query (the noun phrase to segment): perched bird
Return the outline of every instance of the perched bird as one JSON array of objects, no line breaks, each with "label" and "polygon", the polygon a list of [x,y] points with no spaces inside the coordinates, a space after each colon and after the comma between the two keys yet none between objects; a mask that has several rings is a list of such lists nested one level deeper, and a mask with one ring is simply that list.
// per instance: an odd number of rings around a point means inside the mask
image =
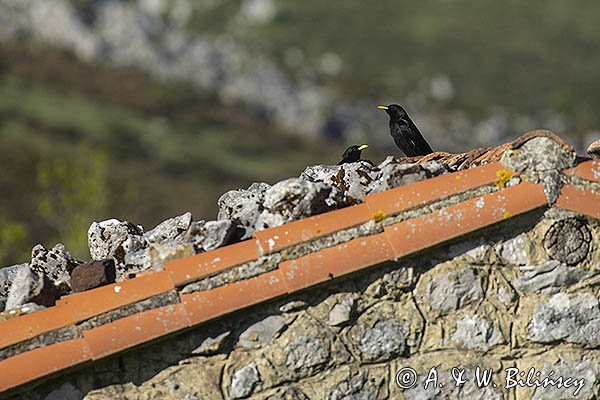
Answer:
[{"label": "perched bird", "polygon": [[353,145],[347,148],[343,154],[342,159],[338,164],[339,165],[346,163],[351,163],[356,162],[360,160],[362,150],[368,148],[369,146],[365,144],[361,145]]},{"label": "perched bird", "polygon": [[405,155],[409,157],[426,155],[434,152],[432,148],[424,138],[417,127],[402,107],[396,104],[386,106],[381,105],[377,108],[385,110],[390,117],[389,125],[391,134],[396,144]]}]

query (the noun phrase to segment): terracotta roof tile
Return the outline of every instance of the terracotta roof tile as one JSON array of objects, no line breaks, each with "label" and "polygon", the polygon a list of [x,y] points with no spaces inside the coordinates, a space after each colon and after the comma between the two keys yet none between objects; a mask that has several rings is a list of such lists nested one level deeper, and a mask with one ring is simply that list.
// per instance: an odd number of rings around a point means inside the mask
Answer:
[{"label": "terracotta roof tile", "polygon": [[172,261],[165,264],[165,269],[169,274],[175,286],[180,286],[185,284],[219,272],[240,264],[256,259],[258,256],[257,244],[255,240],[251,239],[246,241],[230,245],[208,252]]},{"label": "terracotta roof tile", "polygon": [[345,243],[318,251],[299,258],[281,263],[280,267],[289,291],[293,292],[325,281],[354,272],[363,268],[387,261],[393,258],[393,251],[384,233],[375,235],[357,238]]},{"label": "terracotta roof tile", "polygon": [[84,338],[87,342],[94,359],[100,358],[140,344],[156,338],[185,328],[190,325],[184,306],[179,303],[158,308],[144,311],[137,314],[117,320],[83,332]]},{"label": "terracotta roof tile", "polygon": [[538,185],[524,182],[516,186],[507,188],[500,191],[478,197],[417,218],[410,219],[384,228],[385,232],[388,236],[396,257],[401,257],[424,249],[481,228],[547,204],[543,189]]},{"label": "terracotta roof tile", "polygon": [[507,168],[498,163],[493,163],[475,169],[471,169],[443,175],[430,179],[398,187],[387,191],[366,196],[364,200],[372,213],[381,211],[389,215],[398,213],[406,209],[420,205],[471,189],[484,185],[493,183],[497,178],[497,172],[505,170]]},{"label": "terracotta roof tile", "polygon": [[182,303],[185,307],[192,325],[207,321],[224,315],[229,313],[279,296],[287,293],[287,289],[280,271],[276,270],[262,274],[256,277],[221,286],[207,291],[203,291],[184,295],[181,296]]},{"label": "terracotta roof tile", "polygon": [[0,322],[0,330],[2,333],[0,336],[0,349],[23,341],[43,333],[74,324],[75,320],[70,308],[64,305],[62,306],[56,306],[24,315]]},{"label": "terracotta roof tile", "polygon": [[90,360],[91,355],[85,339],[75,339],[50,345],[19,354],[10,358],[0,361],[0,392],[34,380],[52,373],[84,362]]},{"label": "terracotta roof tile", "polygon": [[265,253],[277,251],[289,246],[311,240],[318,237],[355,226],[368,221],[372,218],[368,207],[364,204],[360,204],[310,217],[288,223],[284,225],[256,232],[255,236]]},{"label": "terracotta roof tile", "polygon": [[600,191],[596,191],[589,189],[582,189],[572,185],[565,185],[561,190],[560,196],[558,198],[556,204],[559,207],[578,212],[595,218],[600,219]]},{"label": "terracotta roof tile", "polygon": [[166,271],[161,271],[131,279],[63,297],[56,303],[65,305],[70,308],[76,321],[81,321],[114,309],[143,300],[150,297],[175,289]]},{"label": "terracotta roof tile", "polygon": [[574,175],[580,178],[596,182],[600,182],[600,161],[591,160],[579,164],[575,167],[564,171],[565,174],[570,175]]}]

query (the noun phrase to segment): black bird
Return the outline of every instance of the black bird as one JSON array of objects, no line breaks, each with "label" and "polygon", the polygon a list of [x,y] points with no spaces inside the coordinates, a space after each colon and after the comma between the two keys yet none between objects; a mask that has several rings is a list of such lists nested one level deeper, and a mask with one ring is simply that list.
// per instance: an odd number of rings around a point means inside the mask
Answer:
[{"label": "black bird", "polygon": [[338,164],[339,165],[346,163],[351,163],[356,162],[360,160],[362,150],[369,147],[368,145],[365,144],[361,145],[353,145],[347,148],[343,154],[342,159]]},{"label": "black bird", "polygon": [[405,155],[409,157],[426,155],[434,152],[432,148],[424,138],[418,128],[410,118],[404,108],[396,104],[385,106],[381,105],[377,108],[385,110],[390,117],[389,125],[391,134],[396,144]]}]

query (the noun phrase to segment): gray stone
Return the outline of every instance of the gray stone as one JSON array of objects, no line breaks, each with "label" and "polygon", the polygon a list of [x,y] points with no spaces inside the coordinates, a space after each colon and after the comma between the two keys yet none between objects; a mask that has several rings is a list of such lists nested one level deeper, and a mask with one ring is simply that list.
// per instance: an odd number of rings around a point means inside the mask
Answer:
[{"label": "gray stone", "polygon": [[255,230],[258,231],[271,227],[280,225],[286,222],[321,213],[345,206],[348,202],[341,192],[329,185],[319,182],[311,182],[301,179],[295,178],[292,178],[279,182],[265,192],[265,198],[263,203],[264,211],[260,214],[256,223]]},{"label": "gray stone", "polygon": [[164,242],[178,239],[187,231],[192,221],[192,215],[189,211],[183,214],[166,220],[157,225],[156,227],[144,234],[144,238],[150,243]]},{"label": "gray stone", "polygon": [[457,320],[456,330],[452,337],[452,341],[459,343],[464,348],[471,350],[476,350],[487,351],[492,347],[500,342],[502,338],[500,331],[496,328],[494,326],[493,322],[487,318],[479,315],[473,315]]},{"label": "gray stone", "polygon": [[199,246],[205,251],[209,251],[223,246],[231,242],[232,239],[235,232],[235,226],[231,220],[220,220],[218,221],[209,221],[205,223],[203,228],[204,238]]},{"label": "gray stone", "polygon": [[231,337],[231,331],[226,331],[219,334],[210,335],[203,340],[199,346],[192,351],[192,354],[197,355],[207,356],[222,352],[229,342],[229,340]]},{"label": "gray stone", "polygon": [[481,279],[472,268],[456,271],[441,275],[436,276],[427,284],[426,295],[429,300],[430,307],[440,315],[444,315],[455,311],[469,303],[483,298],[483,289]]},{"label": "gray stone", "polygon": [[543,137],[535,137],[523,143],[517,151],[508,151],[503,154],[501,162],[512,170],[525,173],[533,183],[541,183],[549,205],[556,201],[562,186],[562,176],[561,171],[574,165],[576,157],[576,153],[564,148],[558,143],[551,138],[542,136]]},{"label": "gray stone", "polygon": [[[165,263],[178,259],[191,256],[196,254],[195,248],[193,244],[179,241],[168,241],[170,242],[152,243],[148,249],[143,249],[144,253],[131,253],[132,255],[136,254],[140,254],[139,263],[134,265],[140,265],[143,269],[152,268],[159,271],[163,269]],[[127,266],[130,270],[134,260],[126,256]],[[145,258],[146,253],[149,259]]]},{"label": "gray stone", "polygon": [[532,318],[528,326],[528,340],[541,343],[566,342],[589,346],[600,346],[600,301],[590,293],[581,294],[571,298],[567,294],[559,293],[551,297],[549,301],[539,304],[535,308]]},{"label": "gray stone", "polygon": [[528,262],[528,254],[529,240],[525,234],[520,234],[520,235],[500,243],[495,246],[496,253],[503,262],[507,264],[519,266],[526,265]]},{"label": "gray stone", "polygon": [[271,315],[251,325],[240,334],[239,341],[240,345],[246,348],[257,348],[266,343],[270,343],[277,335],[285,329],[286,325],[285,320],[283,317],[276,315]]},{"label": "gray stone", "polygon": [[359,348],[363,356],[369,360],[386,360],[398,356],[405,356],[408,350],[407,343],[407,338],[409,334],[409,327],[407,322],[402,323],[394,319],[377,321],[372,328],[367,327],[363,327],[362,332],[358,338],[359,342]]},{"label": "gray stone", "polygon": [[321,182],[326,184],[335,186],[339,191],[354,199],[361,200],[370,191],[370,185],[376,178],[379,171],[369,163],[364,161],[331,166],[327,165],[320,165],[310,166],[305,169],[300,176],[301,179],[313,182]]},{"label": "gray stone", "polygon": [[294,300],[296,301],[291,301],[282,305],[279,307],[279,311],[283,313],[288,313],[304,309],[309,305],[305,302],[300,300]]},{"label": "gray stone", "polygon": [[150,250],[147,246],[138,250],[125,253],[122,260],[115,259],[115,261],[121,261],[116,264],[117,268],[117,276],[122,276],[130,274],[133,274],[150,269],[153,265],[152,264],[152,259],[150,254]]},{"label": "gray stone", "polygon": [[[411,388],[403,391],[403,398],[413,400],[461,399],[476,400],[504,400],[505,398],[502,392],[502,386],[498,384],[495,388],[492,384],[483,388],[478,386],[475,379],[468,379],[464,384],[457,386],[450,372],[438,369],[437,378],[438,385],[435,387],[431,381],[425,390],[425,382],[429,376],[426,369],[425,374],[421,374],[417,383]],[[475,377],[475,371],[466,369],[462,378]],[[459,364],[457,368],[462,368]]]},{"label": "gray stone", "polygon": [[239,238],[243,240],[251,237],[258,218],[262,210],[263,194],[259,192],[241,189],[228,191],[218,199],[218,220],[230,220],[235,224],[245,230],[244,234]]},{"label": "gray stone", "polygon": [[83,399],[83,393],[76,387],[70,383],[66,382],[66,383],[62,384],[58,389],[54,390],[48,394],[44,400],[79,400]]},{"label": "gray stone", "polygon": [[536,388],[531,400],[579,399],[582,400],[593,400],[597,399],[598,377],[597,379],[598,367],[598,363],[594,361],[589,361],[583,360],[581,361],[562,361],[553,365],[544,365],[540,377],[541,380],[550,375],[550,371],[555,372],[549,377],[555,379],[562,376],[565,379],[569,377],[573,378],[573,384],[569,387],[558,388],[554,386]]},{"label": "gray stone", "polygon": [[360,374],[352,378],[341,382],[331,391],[327,397],[327,400],[377,400],[377,388],[370,387],[368,384],[368,378],[367,374]]},{"label": "gray stone", "polygon": [[334,305],[329,313],[328,324],[333,326],[337,326],[342,325],[348,322],[352,317],[355,311],[355,302],[354,298],[346,297],[339,302]]},{"label": "gray stone", "polygon": [[426,167],[420,164],[397,164],[393,163],[387,165],[382,168],[380,173],[371,184],[370,193],[375,193],[387,190],[392,188],[427,179],[447,172],[447,168],[442,164],[436,161],[432,161],[427,163]]},{"label": "gray stone", "polygon": [[24,269],[29,268],[29,264],[27,262],[22,264],[18,264],[11,266],[0,268],[0,298],[5,299],[8,295],[9,289],[15,277],[20,270]]},{"label": "gray stone", "polygon": [[237,370],[233,375],[230,388],[230,398],[237,399],[246,397],[253,393],[255,389],[262,382],[256,363],[252,363]]},{"label": "gray stone", "polygon": [[286,354],[286,366],[294,372],[302,371],[303,372],[320,370],[329,362],[330,356],[330,352],[328,348],[323,346],[320,340],[311,336],[301,336],[289,344],[288,344],[284,350]]},{"label": "gray stone", "polygon": [[54,284],[42,273],[37,273],[33,271],[29,268],[19,269],[9,289],[5,309],[9,310],[31,302],[48,307],[53,305],[60,294]]},{"label": "gray stone", "polygon": [[492,247],[481,238],[479,240],[473,241],[463,241],[449,246],[448,253],[449,257],[467,256],[471,264],[484,264],[488,262]]},{"label": "gray stone", "polygon": [[[131,251],[137,250],[137,247],[144,247],[141,242],[143,233],[143,228],[126,221],[121,221],[114,219],[98,222],[93,222],[88,231],[88,243],[92,260],[100,260],[113,257],[117,263],[122,262],[125,254]],[[124,244],[127,240],[129,242]]]},{"label": "gray stone", "polygon": [[585,222],[579,219],[574,218],[570,218],[555,222],[546,233],[544,239],[544,247],[549,256],[554,259],[570,265],[574,265],[582,261],[587,257],[591,240],[591,234],[590,230]]},{"label": "gray stone", "polygon": [[32,252],[32,257],[30,265],[31,269],[36,272],[43,272],[52,282],[61,282],[68,281],[71,271],[81,262],[73,258],[71,254],[66,250],[64,245],[59,243],[55,245],[52,249],[46,249],[43,245],[39,244],[33,247]]},{"label": "gray stone", "polygon": [[512,282],[513,286],[521,291],[531,293],[554,294],[559,292],[561,288],[569,286],[596,274],[596,272],[591,272],[575,267],[568,266],[556,260],[551,260],[539,265],[519,267],[522,275]]}]

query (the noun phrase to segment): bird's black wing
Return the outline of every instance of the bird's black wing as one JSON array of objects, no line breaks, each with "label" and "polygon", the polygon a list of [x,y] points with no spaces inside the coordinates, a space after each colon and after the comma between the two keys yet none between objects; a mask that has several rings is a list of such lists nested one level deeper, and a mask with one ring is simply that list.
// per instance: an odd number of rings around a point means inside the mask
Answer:
[{"label": "bird's black wing", "polygon": [[408,128],[410,141],[412,142],[416,151],[416,155],[426,155],[434,152],[429,144],[423,136],[418,128],[410,118],[407,118],[407,123],[410,128],[409,130]]}]

